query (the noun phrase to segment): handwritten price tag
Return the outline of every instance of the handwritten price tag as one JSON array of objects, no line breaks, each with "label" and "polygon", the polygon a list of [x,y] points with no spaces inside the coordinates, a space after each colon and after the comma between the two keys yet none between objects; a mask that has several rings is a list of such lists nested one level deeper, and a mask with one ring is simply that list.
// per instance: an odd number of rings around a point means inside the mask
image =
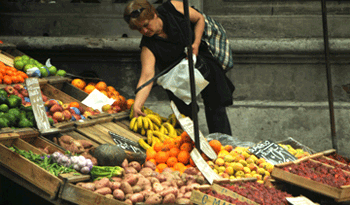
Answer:
[{"label": "handwritten price tag", "polygon": [[221,177],[213,171],[211,167],[208,164],[203,158],[200,154],[196,148],[195,148],[191,151],[190,155],[196,166],[200,170],[203,175],[208,181],[211,185],[215,179],[220,179]]}]

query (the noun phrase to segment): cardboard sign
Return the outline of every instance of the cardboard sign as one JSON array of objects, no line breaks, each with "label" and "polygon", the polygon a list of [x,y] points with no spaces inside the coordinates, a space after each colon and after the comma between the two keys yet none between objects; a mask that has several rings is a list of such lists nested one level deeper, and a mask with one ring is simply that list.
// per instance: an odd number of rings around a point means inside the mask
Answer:
[{"label": "cardboard sign", "polygon": [[[195,140],[195,138],[193,126],[193,121],[188,117],[182,117],[175,104],[172,100],[171,103],[171,107],[173,111],[183,130],[187,132],[187,133],[194,142]],[[218,157],[217,156],[215,152],[209,144],[206,139],[203,135],[199,129],[199,133],[200,147],[201,149],[210,159],[214,160]]]},{"label": "cardboard sign", "polygon": [[242,202],[245,202],[249,204],[255,205],[259,205],[259,204],[241,195],[239,195],[239,194],[228,189],[216,184],[213,184],[212,187],[213,190],[217,191],[217,193],[221,194],[237,199]]},{"label": "cardboard sign", "polygon": [[307,198],[303,196],[298,196],[300,197],[288,197],[286,198],[288,202],[294,205],[314,205],[316,204],[312,202],[312,201]]},{"label": "cardboard sign", "polygon": [[43,133],[56,131],[56,129],[51,129],[50,123],[49,123],[44,104],[42,98],[40,86],[37,78],[27,78],[26,81],[26,85],[30,100],[33,110],[34,115],[39,131]]},{"label": "cardboard sign", "polygon": [[203,175],[211,185],[215,179],[220,179],[221,177],[213,171],[211,167],[208,164],[203,158],[200,154],[198,150],[195,148],[191,151],[190,155],[196,166],[201,172]]},{"label": "cardboard sign", "polygon": [[279,145],[269,140],[268,140],[261,142],[252,147],[251,146],[248,150],[252,153],[260,158],[263,158],[268,162],[274,165],[286,162],[297,160],[297,158],[285,149]]},{"label": "cardboard sign", "polygon": [[190,200],[193,204],[204,205],[234,205],[224,200],[208,195],[196,190],[193,190],[191,196]]}]

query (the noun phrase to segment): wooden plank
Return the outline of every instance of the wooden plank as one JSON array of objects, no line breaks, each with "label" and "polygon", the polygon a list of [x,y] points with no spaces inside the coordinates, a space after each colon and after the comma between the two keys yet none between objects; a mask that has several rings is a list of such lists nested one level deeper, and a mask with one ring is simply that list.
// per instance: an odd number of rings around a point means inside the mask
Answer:
[{"label": "wooden plank", "polygon": [[16,133],[3,133],[5,134],[0,134],[0,141],[11,139],[15,139],[21,137]]},{"label": "wooden plank", "polygon": [[127,130],[123,127],[116,123],[114,123],[110,122],[112,123],[107,123],[101,124],[110,130],[112,132],[124,137],[133,141],[138,142],[138,141],[140,138],[144,138],[145,139],[146,137],[132,131],[127,129]]},{"label": "wooden plank", "polygon": [[110,114],[106,113],[99,113],[101,114],[92,115],[87,118],[94,119],[101,118],[111,116]]},{"label": "wooden plank", "polygon": [[102,138],[107,142],[114,145],[115,143],[112,138],[108,132],[111,130],[102,125],[107,124],[105,123],[102,124],[100,124],[94,125],[94,129],[96,129],[96,133],[99,132],[101,137]]},{"label": "wooden plank", "polygon": [[111,114],[111,116],[113,116],[116,121],[124,119],[129,119],[130,110],[126,110],[118,113]]},{"label": "wooden plank", "polygon": [[75,203],[79,205],[108,205],[112,204],[121,205],[125,205],[127,204],[123,202],[115,199],[111,199],[106,197],[103,195],[95,193],[89,190],[87,190],[72,184],[73,183],[65,183],[59,195],[59,198]]},{"label": "wooden plank", "polygon": [[228,189],[216,184],[213,184],[212,187],[213,190],[217,191],[217,193],[225,195],[239,200],[243,202],[245,202],[249,204],[255,205],[259,205],[259,204],[241,195],[239,195],[239,194]]},{"label": "wooden plank", "polygon": [[208,195],[196,190],[193,190],[190,199],[192,203],[200,205],[234,205],[224,200],[219,199],[215,197]]},{"label": "wooden plank", "polygon": [[90,126],[101,123],[107,122],[111,122],[113,119],[113,117],[109,116],[107,117],[94,119],[81,121],[77,121],[75,125],[80,128],[81,127],[85,127]]},{"label": "wooden plank", "polygon": [[47,147],[49,153],[53,153],[57,151],[59,151],[63,153],[66,151],[53,142],[41,136],[38,137],[29,138],[23,139],[27,142],[37,148],[40,148],[45,149],[43,148]]},{"label": "wooden plank", "polygon": [[[350,197],[350,195],[348,196],[342,194],[343,190],[338,188],[334,187],[314,181],[288,172],[282,170],[282,169],[275,167],[272,172],[271,176],[282,181],[283,181],[302,187],[321,194],[340,200],[342,199],[340,198],[346,198]],[[348,192],[348,190],[346,194],[350,194]]]},{"label": "wooden plank", "polygon": [[57,177],[51,174],[34,163],[18,154],[13,152],[6,147],[2,144],[0,144],[0,163],[5,167],[17,174],[23,178],[49,194],[51,198],[55,198],[61,185],[63,184],[61,180]]},{"label": "wooden plank", "polygon": [[111,144],[103,138],[100,134],[102,134],[99,131],[92,127],[85,127],[83,128],[77,128],[77,131],[82,134],[86,136],[90,139],[100,144]]},{"label": "wooden plank", "polygon": [[68,173],[60,174],[59,177],[60,178],[63,180],[66,180],[67,182],[74,183],[78,182],[89,181],[91,179],[90,175],[86,175],[82,174],[76,175],[78,173],[76,173],[70,172],[72,173]]},{"label": "wooden plank", "polygon": [[33,153],[38,154],[40,155],[45,154],[45,153],[36,147],[29,143],[21,139],[17,139],[13,141],[13,145],[14,145],[18,148],[22,150],[31,150]]}]

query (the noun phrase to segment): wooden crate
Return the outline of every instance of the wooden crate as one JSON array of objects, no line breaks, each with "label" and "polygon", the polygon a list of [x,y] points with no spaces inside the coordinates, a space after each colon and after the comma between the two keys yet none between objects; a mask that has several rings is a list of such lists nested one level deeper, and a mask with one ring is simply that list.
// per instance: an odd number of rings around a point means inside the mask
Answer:
[{"label": "wooden crate", "polygon": [[0,164],[11,171],[35,186],[42,190],[49,195],[51,199],[57,198],[58,192],[63,182],[61,179],[53,175],[39,166],[22,156],[12,151],[7,147],[9,147],[14,145],[20,149],[32,152],[38,154],[44,154],[41,150],[24,140],[19,137],[19,135],[15,136],[15,134],[4,134],[8,136],[0,136]]},{"label": "wooden crate", "polygon": [[0,61],[9,66],[13,67],[14,65],[14,59],[15,57],[4,51],[0,50]]},{"label": "wooden crate", "polygon": [[224,200],[219,199],[215,197],[208,195],[202,192],[197,190],[193,190],[190,199],[193,204],[210,205],[214,205],[212,204],[219,205],[232,205],[232,204]]},{"label": "wooden crate", "polygon": [[114,204],[121,205],[125,205],[127,204],[123,202],[115,199],[108,198],[103,195],[92,192],[94,191],[87,190],[75,185],[72,183],[65,183],[60,192],[58,197],[61,199],[80,205],[109,205]]},{"label": "wooden crate", "polygon": [[[271,174],[272,177],[276,179],[290,183],[294,185],[299,186],[320,194],[333,198],[336,202],[349,201],[350,199],[350,185],[340,187],[340,188],[321,183],[298,175],[287,172],[282,169],[283,167],[293,163],[299,163],[302,161],[311,159],[315,157],[318,157],[323,155],[323,153],[318,153],[308,157],[302,158],[302,159],[291,162],[280,164],[275,166]],[[330,165],[326,165],[324,166],[328,166]]]}]

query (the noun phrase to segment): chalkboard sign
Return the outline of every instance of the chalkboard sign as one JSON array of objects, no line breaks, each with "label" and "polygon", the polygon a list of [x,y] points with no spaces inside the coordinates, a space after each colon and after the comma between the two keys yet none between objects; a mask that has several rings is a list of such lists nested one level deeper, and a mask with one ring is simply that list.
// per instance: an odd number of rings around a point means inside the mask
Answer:
[{"label": "chalkboard sign", "polygon": [[44,104],[42,97],[41,91],[38,80],[37,78],[27,78],[26,81],[26,85],[28,93],[32,107],[37,126],[39,130],[42,134],[45,133],[57,131],[57,129],[51,129],[51,128],[46,112]]},{"label": "chalkboard sign", "polygon": [[291,161],[297,160],[297,158],[285,149],[279,145],[269,140],[268,140],[261,142],[252,147],[251,146],[248,150],[252,153],[260,158],[263,158],[268,162],[274,165],[286,162]]}]

